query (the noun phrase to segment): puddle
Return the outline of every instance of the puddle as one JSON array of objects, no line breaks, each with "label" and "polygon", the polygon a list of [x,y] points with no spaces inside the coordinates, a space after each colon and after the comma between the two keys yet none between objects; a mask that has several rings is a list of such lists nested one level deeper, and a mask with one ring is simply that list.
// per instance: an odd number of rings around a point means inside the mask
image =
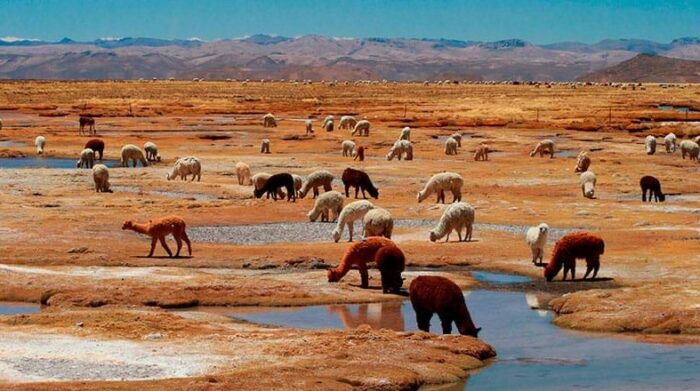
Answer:
[{"label": "puddle", "polygon": [[[477,326],[483,328],[479,337],[494,346],[498,355],[492,364],[471,375],[464,384],[463,389],[494,390],[513,389],[516,383],[519,390],[565,389],[587,388],[594,389],[696,389],[700,381],[700,347],[648,344],[588,333],[574,332],[560,329],[551,324],[552,316],[550,312],[530,310],[525,293],[477,290],[466,295],[469,311]],[[409,301],[398,302],[282,308],[227,309],[227,315],[255,323],[306,329],[353,328],[361,324],[398,330],[416,330],[415,315]],[[431,322],[431,330],[438,333],[441,329],[435,315]]]},{"label": "puddle", "polygon": [[4,141],[0,141],[0,147],[3,148],[19,148],[28,146],[28,144],[23,142],[18,142],[10,140],[2,140]]},{"label": "puddle", "polygon": [[[33,168],[44,168],[67,169],[76,169],[76,163],[77,159],[67,158],[35,157],[25,157],[21,158],[0,158],[0,169],[10,169]],[[113,160],[105,160],[101,162],[96,160],[97,163],[102,163],[112,168],[120,166],[120,162]]]},{"label": "puddle", "polygon": [[512,274],[480,271],[473,271],[472,275],[475,279],[481,282],[496,284],[513,284],[526,283],[532,280],[530,277]]},{"label": "puddle", "polygon": [[657,106],[658,109],[664,111],[670,111],[674,110],[680,113],[687,113],[694,112],[689,106],[677,105],[661,104]]},{"label": "puddle", "polygon": [[31,314],[40,312],[41,308],[39,305],[37,305],[26,303],[0,303],[0,316],[16,315],[25,314]]},{"label": "puddle", "polygon": [[116,192],[130,192],[132,193],[157,195],[171,198],[201,201],[210,201],[219,199],[217,197],[209,194],[195,193],[172,191],[152,190],[143,190],[140,188],[133,186],[112,186],[111,189]]},{"label": "puddle", "polygon": [[571,158],[575,158],[578,156],[579,152],[580,151],[570,150],[562,150],[555,153],[555,155],[559,157]]}]

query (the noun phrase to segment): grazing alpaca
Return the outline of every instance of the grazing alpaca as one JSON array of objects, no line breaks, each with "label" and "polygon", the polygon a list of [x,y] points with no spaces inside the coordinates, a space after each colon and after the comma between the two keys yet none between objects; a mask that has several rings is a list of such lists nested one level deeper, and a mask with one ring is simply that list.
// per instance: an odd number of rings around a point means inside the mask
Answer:
[{"label": "grazing alpaca", "polygon": [[365,157],[365,147],[363,146],[359,146],[355,151],[353,160],[355,160],[364,161]]},{"label": "grazing alpaca", "polygon": [[693,141],[689,140],[685,140],[681,142],[680,146],[682,159],[685,159],[686,155],[688,155],[690,160],[698,160],[700,153],[700,146]]},{"label": "grazing alpaca", "polygon": [[135,168],[140,161],[143,167],[149,166],[148,165],[147,161],[141,149],[136,146],[132,144],[128,144],[123,146],[120,153],[120,159],[122,167],[128,167],[129,161],[133,162],[133,165]]},{"label": "grazing alpaca", "polygon": [[587,171],[580,175],[580,182],[583,196],[587,198],[594,199],[595,197],[595,187],[597,182],[597,178],[595,174],[591,171]]},{"label": "grazing alpaca", "polygon": [[367,212],[363,218],[363,236],[365,237],[382,236],[390,239],[393,231],[394,222],[390,212],[382,208],[376,208]]},{"label": "grazing alpaca", "polygon": [[352,242],[354,226],[354,220],[363,219],[366,213],[370,210],[374,209],[375,207],[370,201],[364,200],[359,201],[355,201],[345,206],[340,213],[336,226],[332,232],[332,237],[335,242],[338,242],[341,238],[344,227],[347,226],[349,233],[349,242]]},{"label": "grazing alpaca", "polygon": [[186,225],[184,220],[177,216],[172,215],[158,219],[153,219],[144,224],[134,222],[130,220],[124,222],[122,229],[124,230],[128,229],[143,234],[150,236],[152,238],[150,251],[147,257],[152,257],[158,240],[171,258],[173,256],[171,251],[167,245],[165,239],[167,235],[172,234],[177,244],[177,249],[175,257],[179,257],[179,254],[182,247],[182,240],[186,243],[188,248],[188,252],[190,256],[192,255],[191,244],[186,232]]},{"label": "grazing alpaca", "polygon": [[357,120],[352,116],[343,116],[340,118],[339,129],[347,129],[349,130],[354,128],[357,122]]},{"label": "grazing alpaca", "polygon": [[659,180],[652,176],[645,176],[640,179],[640,185],[642,192],[642,198],[643,202],[646,202],[646,194],[649,190],[649,202],[652,202],[652,195],[656,202],[665,202],[665,196],[661,190],[661,186]]},{"label": "grazing alpaca", "polygon": [[590,166],[591,162],[590,158],[585,151],[581,151],[578,156],[576,165],[575,169],[575,173],[579,173],[587,171]]},{"label": "grazing alpaca", "polygon": [[648,135],[645,139],[645,150],[648,155],[652,155],[655,154],[656,148],[656,143],[657,145],[656,138],[652,135]]},{"label": "grazing alpaca", "polygon": [[43,136],[37,136],[35,140],[35,142],[36,150],[37,154],[43,154],[46,141],[45,137]]},{"label": "grazing alpaca", "polygon": [[280,187],[284,187],[286,191],[288,201],[296,201],[296,193],[294,185],[294,180],[291,174],[285,173],[279,173],[271,176],[266,182],[262,188],[254,190],[254,195],[256,198],[260,198],[266,193],[268,198],[272,197],[276,202]]},{"label": "grazing alpaca", "polygon": [[667,153],[671,153],[675,152],[677,145],[677,138],[675,134],[673,133],[668,133],[664,138],[664,142],[665,148]]},{"label": "grazing alpaca", "polygon": [[478,147],[477,148],[474,155],[474,160],[477,161],[488,161],[489,145],[485,144],[483,144]]},{"label": "grazing alpaca", "polygon": [[83,135],[86,126],[88,127],[87,132],[84,133],[87,135],[92,135],[96,134],[95,121],[94,117],[89,116],[85,116],[81,115],[79,119],[79,135]]},{"label": "grazing alpaca", "polygon": [[456,155],[457,153],[458,144],[457,140],[452,137],[448,137],[445,142],[445,149],[444,151],[446,155]]},{"label": "grazing alpaca", "polygon": [[152,142],[146,142],[144,145],[144,150],[146,154],[146,157],[148,161],[160,161],[161,157],[158,152],[158,149],[156,144]]},{"label": "grazing alpaca", "polygon": [[311,222],[315,222],[319,215],[321,216],[321,222],[327,221],[335,222],[343,209],[344,199],[343,195],[336,191],[330,191],[322,194],[316,199],[313,209],[307,214]]},{"label": "grazing alpaca", "polygon": [[431,318],[436,312],[440,319],[444,335],[452,332],[452,322],[456,324],[458,332],[462,335],[468,335],[476,338],[481,328],[476,328],[471,318],[461,289],[453,282],[445,277],[437,276],[419,276],[412,281],[409,288],[410,299],[415,312],[418,328],[423,331],[429,332]]},{"label": "grazing alpaca", "polygon": [[240,185],[252,185],[251,171],[249,165],[241,161],[240,161],[235,164],[235,168],[239,186]]},{"label": "grazing alpaca", "polygon": [[370,128],[370,122],[366,120],[362,120],[358,122],[357,122],[351,134],[352,137],[356,134],[359,136],[369,136]]},{"label": "grazing alpaca", "polygon": [[600,266],[600,255],[604,253],[604,241],[599,237],[586,232],[576,232],[563,237],[556,243],[549,262],[546,266],[544,271],[544,275],[547,281],[552,281],[559,272],[563,265],[564,271],[563,281],[571,270],[571,280],[575,279],[576,258],[586,258],[587,269],[583,279],[586,279],[590,272],[593,271],[592,279],[596,277]]},{"label": "grazing alpaca", "polygon": [[266,138],[261,140],[261,149],[260,151],[261,153],[270,154],[270,140]]},{"label": "grazing alpaca", "polygon": [[173,180],[179,177],[184,181],[187,179],[187,176],[192,175],[191,181],[195,181],[194,180],[196,176],[198,183],[201,179],[201,164],[200,160],[196,157],[192,156],[187,157],[179,158],[176,162],[173,168],[166,174],[166,178],[168,181]]},{"label": "grazing alpaca", "polygon": [[551,139],[546,139],[539,142],[536,146],[530,153],[530,157],[534,157],[538,152],[541,158],[546,154],[550,154],[550,158],[553,158],[554,152],[554,143]]},{"label": "grazing alpaca", "polygon": [[341,143],[342,155],[344,157],[350,157],[354,155],[354,151],[356,150],[356,145],[353,141],[349,140],[345,140]]},{"label": "grazing alpaca", "polygon": [[301,188],[299,192],[300,198],[304,198],[309,191],[313,189],[313,198],[316,198],[319,194],[319,188],[322,186],[325,192],[332,190],[332,182],[334,178],[333,174],[325,170],[318,170],[308,175]]},{"label": "grazing alpaca", "polygon": [[[103,141],[99,139],[91,139],[85,144],[84,148],[88,148],[93,150],[95,152],[95,156],[98,160],[102,160],[104,151],[105,145]],[[97,156],[99,153],[99,159]]]},{"label": "grazing alpaca", "polygon": [[306,135],[312,134],[314,133],[313,126],[313,122],[314,121],[306,119],[308,120],[305,120],[305,127]]},{"label": "grazing alpaca", "polygon": [[[448,206],[443,213],[437,226],[429,232],[431,242],[434,242],[446,236],[446,241],[449,241],[449,235],[454,230],[457,232],[459,241],[470,241],[472,237],[472,233],[475,216],[475,210],[470,204],[463,202],[457,202]],[[461,230],[465,228],[465,235],[462,239]]]},{"label": "grazing alpaca", "polygon": [[423,189],[417,193],[417,199],[419,203],[428,198],[432,193],[437,193],[437,203],[445,203],[445,198],[444,191],[451,191],[453,195],[453,202],[457,202],[461,201],[461,190],[463,183],[463,178],[458,174],[451,172],[445,172],[432,176]]},{"label": "grazing alpaca", "polygon": [[380,271],[381,276],[383,293],[397,293],[403,284],[403,280],[401,274],[405,267],[405,256],[398,246],[390,240],[383,237],[370,237],[365,240],[351,244],[346,251],[340,264],[335,268],[327,270],[328,282],[338,282],[346,275],[353,265],[357,265],[361,278],[361,287],[365,289],[369,287],[368,279],[368,269],[367,264],[374,261]]},{"label": "grazing alpaca", "polygon": [[79,158],[76,163],[76,168],[93,168],[94,162],[94,154],[95,156],[93,149],[85,148],[81,153]]},{"label": "grazing alpaca", "polygon": [[538,258],[540,266],[543,262],[544,249],[547,239],[549,227],[546,223],[542,223],[537,226],[531,227],[528,230],[526,234],[526,243],[530,246],[532,254],[532,260],[533,264],[538,265]]},{"label": "grazing alpaca", "polygon": [[93,179],[95,184],[95,188],[96,192],[113,192],[110,188],[109,177],[109,171],[106,165],[101,164],[97,164],[93,166]]},{"label": "grazing alpaca", "polygon": [[264,116],[263,117],[263,127],[277,127],[277,122],[275,116],[270,113],[269,113]]},{"label": "grazing alpaca", "polygon": [[355,188],[355,198],[358,199],[358,191],[362,191],[363,198],[366,198],[365,190],[369,193],[371,197],[378,199],[379,193],[378,189],[373,184],[369,176],[364,171],[356,170],[351,168],[347,168],[343,171],[342,180],[345,187],[345,194],[348,199],[350,186]]}]

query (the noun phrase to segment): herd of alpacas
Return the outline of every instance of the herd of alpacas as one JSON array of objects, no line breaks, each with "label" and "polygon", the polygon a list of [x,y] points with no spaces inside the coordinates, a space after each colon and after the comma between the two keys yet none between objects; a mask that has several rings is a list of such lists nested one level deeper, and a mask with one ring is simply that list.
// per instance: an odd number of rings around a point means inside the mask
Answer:
[{"label": "herd of alpacas", "polygon": [[[349,242],[353,241],[355,220],[363,222],[362,240],[349,245],[339,265],[327,271],[328,282],[338,282],[355,266],[360,274],[362,288],[369,288],[368,266],[373,262],[380,273],[383,293],[398,294],[402,287],[406,259],[404,253],[391,239],[394,223],[390,212],[374,205],[366,196],[379,200],[379,190],[366,172],[348,167],[341,173],[344,192],[334,191],[332,184],[336,176],[328,170],[318,170],[303,178],[297,174],[257,172],[253,176],[249,165],[240,161],[234,164],[238,185],[253,186],[253,197],[281,198],[293,202],[310,194],[315,201],[307,215],[311,223],[317,221],[335,223],[330,237],[337,243],[347,226]],[[565,235],[556,242],[548,263],[543,263],[544,251],[550,227],[544,222],[527,230],[525,240],[531,251],[533,265],[543,268],[546,281],[552,281],[563,268],[563,280],[575,280],[576,259],[586,259],[586,270],[583,279],[596,278],[605,246],[602,238],[588,232],[577,232]],[[434,276],[419,276],[410,283],[409,294],[419,329],[429,331],[430,318],[437,312],[444,333],[450,333],[454,322],[460,334],[476,337],[480,329],[475,327],[467,308],[461,288],[447,278]],[[451,233],[456,232],[459,241],[471,241],[475,216],[475,208],[462,200],[463,176],[453,172],[442,172],[432,176],[416,196],[419,203],[435,194],[437,203],[445,203],[445,193],[452,193],[452,203],[446,207],[436,226],[429,231],[429,240],[435,242],[445,237],[448,242]],[[170,257],[174,256],[164,239],[172,234],[178,247],[174,255],[178,258],[184,241],[191,257],[192,251],[184,220],[177,216],[168,216],[141,223],[126,220],[122,227],[151,237],[150,258],[158,241]],[[76,168],[91,168],[96,192],[111,192],[108,166],[95,163],[103,160],[105,145],[102,139],[93,138],[86,143],[76,163]],[[142,149],[132,144],[123,145],[120,152],[121,167],[143,165],[162,161],[157,146],[153,142],[146,142]],[[178,158],[165,179],[201,180],[202,163],[195,155]],[[591,158],[583,151],[578,155],[574,172],[579,174],[583,197],[595,199],[596,175],[590,170]],[[671,133],[663,138],[665,152],[673,153],[680,148],[682,159],[698,160],[700,137],[678,143],[677,137]],[[410,127],[404,127],[385,158],[410,160],[414,159]],[[640,181],[643,201],[666,201],[659,180],[652,176],[643,176]],[[351,116],[341,116],[338,128],[349,130],[352,136],[368,137],[371,126],[368,120],[358,120]],[[365,147],[351,140],[341,142],[341,155],[362,161],[365,157]],[[555,142],[544,138],[528,155],[553,158],[555,153]],[[448,136],[443,147],[445,155],[455,155],[462,144],[462,134],[456,133]],[[80,134],[95,135],[95,120],[88,116],[80,116]],[[482,143],[475,148],[474,161],[488,161],[489,145]],[[645,153],[656,154],[656,138],[651,135],[645,138]],[[321,128],[329,132],[334,130],[334,116],[330,115],[323,120]],[[277,119],[270,113],[263,117],[263,127],[277,127]],[[43,154],[46,143],[45,136],[35,138],[36,154]],[[270,154],[270,142],[268,138],[261,140],[261,153]],[[304,121],[306,135],[314,133],[312,121]],[[346,203],[353,188],[355,201]]]}]

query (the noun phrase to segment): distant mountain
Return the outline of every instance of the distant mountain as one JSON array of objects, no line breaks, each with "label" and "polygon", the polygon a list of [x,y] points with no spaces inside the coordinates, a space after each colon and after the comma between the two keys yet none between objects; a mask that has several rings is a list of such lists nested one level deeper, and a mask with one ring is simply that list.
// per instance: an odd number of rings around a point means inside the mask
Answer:
[{"label": "distant mountain", "polygon": [[243,38],[212,41],[167,39],[140,37],[108,38],[85,42],[64,38],[56,42],[50,42],[10,37],[0,40],[0,78],[77,79],[189,78],[198,77],[209,79],[339,79],[435,80],[440,79],[471,80],[523,80],[568,81],[616,66],[642,53],[652,53],[676,59],[700,60],[700,39],[691,37],[680,38],[668,43],[630,39],[606,40],[593,44],[566,42],[538,45],[519,39],[484,42],[443,39],[372,38],[356,39],[307,35],[294,38],[258,34]]},{"label": "distant mountain", "polygon": [[700,82],[700,61],[686,60],[647,54],[639,54],[638,56],[614,66],[587,74],[577,78],[581,81],[606,82],[662,82],[685,83],[696,83]]}]

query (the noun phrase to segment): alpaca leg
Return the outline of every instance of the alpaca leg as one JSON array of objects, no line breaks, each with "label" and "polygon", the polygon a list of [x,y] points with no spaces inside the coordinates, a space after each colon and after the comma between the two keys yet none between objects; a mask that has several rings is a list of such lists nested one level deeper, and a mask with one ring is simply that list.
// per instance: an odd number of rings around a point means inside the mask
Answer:
[{"label": "alpaca leg", "polygon": [[368,288],[368,272],[367,265],[364,263],[360,263],[358,266],[361,278],[361,286],[364,290]]},{"label": "alpaca leg", "polygon": [[573,259],[571,262],[570,268],[571,274],[571,280],[574,281],[575,279],[576,263],[576,259]]},{"label": "alpaca leg", "polygon": [[150,252],[149,251],[148,257],[152,257],[154,252],[157,240],[157,238],[156,237],[152,237]]},{"label": "alpaca leg", "polygon": [[591,278],[591,279],[595,279],[597,276],[598,271],[600,266],[599,261],[598,262],[594,264],[593,270],[593,274]]},{"label": "alpaca leg", "polygon": [[429,332],[430,326],[430,321],[432,317],[432,313],[416,310],[416,318],[417,324],[419,329],[425,332]]},{"label": "alpaca leg", "polygon": [[462,227],[458,226],[456,229],[459,241],[460,242],[462,242],[462,237],[461,233]]},{"label": "alpaca leg", "polygon": [[360,187],[358,186],[356,186],[355,189],[355,199],[359,198],[358,197],[358,195]]},{"label": "alpaca leg", "polygon": [[539,249],[535,248],[531,248],[532,256],[532,260],[533,264],[537,264],[537,260],[539,256]]},{"label": "alpaca leg", "polygon": [[465,241],[471,241],[472,237],[472,225],[467,225],[467,239],[466,237]]},{"label": "alpaca leg", "polygon": [[192,255],[191,244],[190,240],[187,235],[186,231],[183,229],[181,236],[182,240],[186,243],[188,248],[188,253],[190,257]]},{"label": "alpaca leg", "polygon": [[452,328],[452,320],[449,316],[445,315],[438,314],[438,315],[440,319],[443,331],[443,334],[451,334]]},{"label": "alpaca leg", "polygon": [[646,189],[642,189],[642,201],[645,202],[646,202]]},{"label": "alpaca leg", "polygon": [[349,238],[348,242],[352,242],[353,231],[354,227],[354,221],[352,221],[347,224],[348,228],[349,236]]},{"label": "alpaca leg", "polygon": [[173,233],[173,236],[176,242],[177,248],[175,255],[175,257],[179,257],[182,246],[182,240],[179,233]]},{"label": "alpaca leg", "polygon": [[162,246],[166,251],[168,253],[169,257],[172,257],[172,253],[167,244],[164,236],[163,236],[159,238],[159,240]]},{"label": "alpaca leg", "polygon": [[345,184],[345,192],[346,198],[349,198],[349,190],[350,186],[347,184]]}]

